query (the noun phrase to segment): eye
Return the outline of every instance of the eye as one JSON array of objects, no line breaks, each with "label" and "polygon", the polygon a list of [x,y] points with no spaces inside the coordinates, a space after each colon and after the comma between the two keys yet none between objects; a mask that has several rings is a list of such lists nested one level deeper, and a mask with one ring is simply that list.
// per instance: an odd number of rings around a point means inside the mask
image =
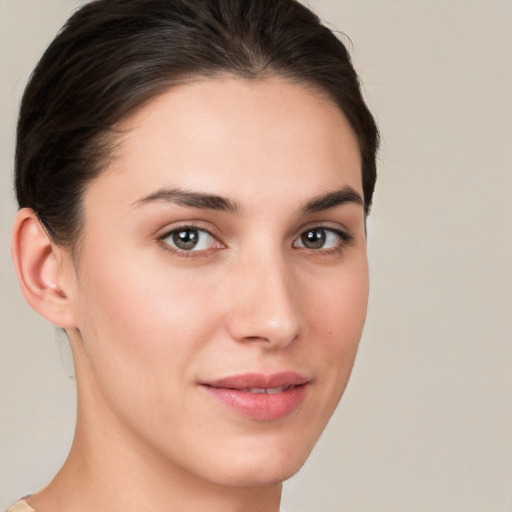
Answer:
[{"label": "eye", "polygon": [[181,252],[195,252],[207,250],[216,246],[220,247],[219,243],[211,234],[204,230],[194,227],[180,227],[169,232],[160,238],[160,240],[169,246],[173,250]]},{"label": "eye", "polygon": [[294,243],[294,247],[304,248],[314,250],[327,249],[337,249],[341,250],[345,245],[351,242],[352,238],[350,235],[342,231],[323,227],[315,227],[303,232],[300,236]]}]

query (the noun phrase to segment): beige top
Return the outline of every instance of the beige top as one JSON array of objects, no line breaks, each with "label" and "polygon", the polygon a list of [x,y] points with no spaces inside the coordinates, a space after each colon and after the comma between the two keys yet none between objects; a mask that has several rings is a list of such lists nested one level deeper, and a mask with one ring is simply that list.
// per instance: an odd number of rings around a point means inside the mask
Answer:
[{"label": "beige top", "polygon": [[25,500],[26,499],[22,499],[10,508],[9,508],[7,512],[36,512],[34,509],[29,506]]}]

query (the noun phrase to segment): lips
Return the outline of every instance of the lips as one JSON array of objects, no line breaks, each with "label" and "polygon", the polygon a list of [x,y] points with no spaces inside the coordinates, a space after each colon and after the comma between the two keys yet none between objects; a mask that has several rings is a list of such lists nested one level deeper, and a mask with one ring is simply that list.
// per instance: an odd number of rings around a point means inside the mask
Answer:
[{"label": "lips", "polygon": [[287,391],[293,387],[294,386],[281,386],[283,387],[267,388],[245,388],[241,390],[241,391],[253,393],[257,393],[274,394],[283,392]]},{"label": "lips", "polygon": [[252,373],[224,378],[209,382],[202,383],[201,387],[212,397],[239,414],[251,419],[266,421],[276,420],[290,414],[299,408],[305,397],[309,383],[307,378],[295,372],[283,372],[269,375]]}]

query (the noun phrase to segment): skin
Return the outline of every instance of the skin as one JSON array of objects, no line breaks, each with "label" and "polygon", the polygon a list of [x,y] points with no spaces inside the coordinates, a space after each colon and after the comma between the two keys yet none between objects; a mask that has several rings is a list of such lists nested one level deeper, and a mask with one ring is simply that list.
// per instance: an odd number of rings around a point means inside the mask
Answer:
[{"label": "skin", "polygon": [[[282,482],[300,469],[334,411],[350,376],[366,314],[368,279],[363,205],[352,199],[314,212],[303,208],[320,196],[347,189],[362,196],[361,159],[356,137],[340,110],[328,99],[307,88],[275,78],[253,82],[227,77],[197,81],[174,89],[155,99],[122,124],[122,135],[109,168],[87,188],[84,197],[84,224],[78,259],[51,243],[30,210],[21,210],[14,226],[13,255],[23,291],[31,305],[55,324],[65,328],[71,341],[77,377],[78,409],[76,435],[68,460],[50,485],[28,501],[38,512],[95,510],[126,511],[149,510],[231,512],[278,512]],[[309,380],[304,400],[294,412],[276,420],[262,421],[245,417],[207,394],[198,383],[248,372],[272,373],[295,370]],[[235,211],[179,205],[161,192],[169,189],[220,196],[236,206]],[[201,230],[199,250],[180,251],[166,233],[189,225]],[[328,240],[322,248],[304,246],[303,233],[321,225]],[[350,242],[336,232],[349,234]]]}]

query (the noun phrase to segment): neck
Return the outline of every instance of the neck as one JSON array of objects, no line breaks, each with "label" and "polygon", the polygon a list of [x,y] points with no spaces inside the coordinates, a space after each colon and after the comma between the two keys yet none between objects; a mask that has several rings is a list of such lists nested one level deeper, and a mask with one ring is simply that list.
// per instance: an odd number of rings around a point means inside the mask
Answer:
[{"label": "neck", "polygon": [[203,509],[212,512],[279,512],[282,483],[249,487],[225,485],[205,479],[174,463],[149,445],[134,432],[128,431],[119,419],[113,415],[108,406],[95,396],[92,404],[94,383],[78,380],[78,404],[77,424],[74,440],[67,460],[52,482],[45,489],[29,498],[29,505],[39,512],[88,512],[92,510],[99,512],[135,512],[156,510],[166,512],[196,512]]}]

